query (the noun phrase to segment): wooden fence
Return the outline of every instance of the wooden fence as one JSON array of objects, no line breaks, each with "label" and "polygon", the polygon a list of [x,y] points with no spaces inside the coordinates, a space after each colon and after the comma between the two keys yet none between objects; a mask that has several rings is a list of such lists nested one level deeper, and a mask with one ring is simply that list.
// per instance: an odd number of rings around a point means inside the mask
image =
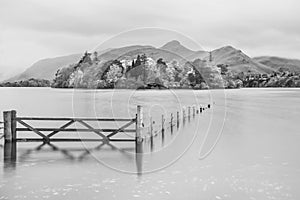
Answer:
[{"label": "wooden fence", "polygon": [[[150,116],[148,127],[144,127],[143,107],[137,105],[137,112],[135,118],[79,118],[57,117],[23,117],[17,116],[17,112],[14,110],[3,112],[3,122],[0,122],[3,126],[2,128],[4,132],[0,137],[4,137],[4,159],[10,159],[10,161],[15,161],[16,157],[16,142],[43,142],[43,144],[49,144],[52,142],[100,142],[103,144],[109,144],[111,142],[135,142],[136,153],[141,153],[143,139],[150,135],[151,141],[156,136],[160,134],[164,134],[167,129],[170,129],[171,134],[175,125],[178,129],[181,123],[184,125],[187,119],[189,120],[197,114],[199,114],[212,106],[209,104],[205,106],[198,105],[183,107],[182,111],[177,111],[175,113],[170,113],[168,117],[161,115],[161,119],[156,121]],[[95,134],[99,138],[54,138],[53,136],[57,135],[62,132],[90,132]],[[56,121],[64,122],[63,125],[58,128],[37,128],[28,123],[34,121],[45,122]],[[104,122],[108,123],[113,122],[120,122],[124,124],[117,128],[103,129],[94,128],[89,122]],[[19,137],[17,132],[34,132],[38,137],[33,138],[25,137]],[[115,136],[122,132],[131,133],[136,133],[132,138],[115,138]],[[80,124],[85,128],[69,128],[76,123]],[[136,128],[128,128],[134,124]],[[48,132],[47,134],[43,132]]]},{"label": "wooden fence", "polygon": [[[167,129],[169,129],[173,134],[173,130],[176,126],[178,130],[182,121],[183,126],[185,124],[186,120],[190,121],[193,116],[193,119],[196,115],[200,114],[205,110],[211,108],[211,104],[206,104],[208,105],[195,105],[183,107],[181,112],[177,111],[173,113],[169,113],[169,116],[161,115],[161,119],[156,119],[156,122],[151,115],[149,118],[149,126],[145,127],[142,126],[140,131],[141,133],[141,137],[145,138],[147,136],[151,138],[159,135],[160,134],[164,134]],[[142,120],[140,124],[144,124],[144,120]],[[141,113],[143,112],[141,109]]]},{"label": "wooden fence", "polygon": [[[15,110],[10,111],[5,111],[3,116],[4,122],[4,137],[5,141],[12,142],[42,142],[46,143],[55,142],[69,142],[88,141],[95,142],[99,141],[106,142],[129,142],[134,141],[137,139],[116,138],[118,139],[112,137],[121,132],[136,132],[136,129],[125,129],[127,128],[136,122],[136,118],[129,119],[117,118],[67,118],[33,117],[18,117]],[[61,132],[91,132],[96,134],[99,138],[95,139],[89,138],[53,138],[53,136],[58,134]],[[125,122],[125,124],[118,128],[114,129],[97,129],[91,126],[88,122],[96,122],[94,121],[117,122]],[[36,128],[30,125],[28,121],[63,121],[64,123],[61,127],[57,128]],[[29,131],[34,133],[40,137],[36,138],[27,138],[29,137],[22,138],[18,137],[18,132],[27,132]],[[78,123],[84,126],[86,128],[67,128],[75,123]],[[51,132],[47,134],[42,132]],[[22,127],[16,126],[21,125]]]},{"label": "wooden fence", "polygon": [[[143,107],[137,106],[136,118],[79,118],[57,117],[23,117],[17,116],[17,112],[14,110],[3,112],[3,122],[0,122],[4,126],[0,128],[4,130],[4,134],[0,137],[4,137],[6,142],[42,142],[46,143],[55,142],[77,142],[81,141],[100,142],[130,142],[137,141],[141,142],[147,133],[153,137],[153,133],[158,131],[162,132],[166,129],[170,128],[171,130],[175,125],[178,129],[181,119],[183,123],[188,119],[189,121],[191,117],[195,117],[195,115],[201,113],[206,109],[210,108],[210,103],[206,106],[188,106],[182,108],[182,112],[178,111],[174,113],[170,113],[169,118],[162,114],[160,122],[156,121],[150,116],[148,127],[144,127]],[[91,132],[96,134],[99,138],[95,139],[87,138],[52,138],[61,132]],[[61,121],[65,123],[58,128],[36,128],[30,125],[29,121]],[[88,122],[125,122],[120,128],[98,129],[91,126]],[[122,132],[131,133],[135,133],[135,139],[121,138],[112,137]],[[18,137],[18,132],[32,132],[40,137],[34,138],[23,137]],[[81,124],[84,128],[68,128],[75,123]],[[135,129],[128,128],[135,123]],[[45,132],[51,132],[46,134]]]}]

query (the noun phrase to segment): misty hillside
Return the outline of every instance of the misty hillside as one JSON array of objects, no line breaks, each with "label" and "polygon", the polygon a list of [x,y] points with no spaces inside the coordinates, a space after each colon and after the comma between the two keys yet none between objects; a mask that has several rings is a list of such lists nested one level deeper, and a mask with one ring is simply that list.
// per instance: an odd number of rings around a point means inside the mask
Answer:
[{"label": "misty hillside", "polygon": [[266,56],[263,56],[259,57],[254,57],[253,60],[269,67],[275,70],[284,71],[296,72],[299,73],[300,71],[300,60],[295,59],[291,59],[276,57]]},{"label": "misty hillside", "polygon": [[195,52],[187,48],[182,45],[181,44],[179,41],[173,40],[169,42],[162,46],[160,49],[174,53],[179,55],[185,58],[189,56],[190,56],[195,53]]},{"label": "misty hillside", "polygon": [[[171,62],[175,60],[181,64],[183,64],[187,61],[192,61],[199,59],[209,61],[211,58],[211,62],[215,65],[223,65],[227,67],[229,72],[236,73],[243,72],[247,74],[269,74],[280,69],[286,68],[292,71],[300,72],[300,61],[296,60],[273,57],[261,57],[251,58],[239,50],[231,46],[227,46],[216,49],[210,52],[206,51],[194,51],[184,47],[179,41],[173,40],[158,48],[147,45],[135,45],[118,48],[108,49],[100,52],[96,55],[101,62],[117,59],[120,60],[132,60],[138,55],[146,54],[149,57],[155,60],[162,58],[167,62]],[[35,63],[24,72],[8,80],[10,81],[23,80],[31,78],[53,80],[54,76],[58,69],[78,62],[82,58],[83,54],[74,54],[71,55],[45,59],[39,61]]]},{"label": "misty hillside", "polygon": [[133,59],[138,55],[145,54],[155,60],[162,58],[167,62],[171,62],[173,60],[177,60],[178,62],[182,62],[182,60],[185,60],[180,54],[165,50],[157,48],[152,47],[152,48],[137,49],[133,51],[128,52],[117,58],[118,59],[122,60],[123,59]]},{"label": "misty hillside", "polygon": [[70,64],[74,63],[78,61],[82,55],[80,54],[73,54],[71,55],[63,56],[52,58],[43,59],[38,61],[26,70],[20,74],[9,79],[8,81],[13,81],[24,80],[32,78],[41,79],[52,80],[57,70]]},{"label": "misty hillside", "polygon": [[[236,49],[231,46],[226,46],[212,51],[211,56],[212,62],[216,64],[216,65],[221,64],[229,65],[228,66],[229,71],[236,73],[242,72],[247,73],[258,73],[262,74],[266,73],[267,74],[271,73],[277,70],[275,70],[270,67],[255,61],[245,54],[240,50]],[[206,59],[210,59],[207,56]]]},{"label": "misty hillside", "polygon": [[183,46],[179,41],[173,40],[160,47],[160,49],[161,49],[169,52],[173,54],[175,54],[181,57],[186,60],[192,61],[198,59],[202,59],[208,56],[208,52],[206,51],[201,50],[197,51],[193,51]]},{"label": "misty hillside", "polygon": [[117,59],[122,56],[123,56],[128,53],[136,50],[140,50],[150,48],[154,48],[154,47],[147,45],[131,45],[133,46],[128,46],[117,48],[110,49],[108,50],[102,52],[104,53],[98,52],[99,56],[98,56],[100,60],[112,60]]},{"label": "misty hillside", "polygon": [[160,48],[156,48],[151,46],[141,46],[137,45],[113,49],[99,55],[96,53],[85,53],[80,61],[60,70],[56,75],[52,86],[62,88],[143,88],[155,84],[169,88],[194,88],[199,89],[228,87],[233,88],[242,84],[239,78],[241,71],[245,74],[268,74],[274,71],[269,67],[254,61],[240,50],[238,50],[230,46],[222,47],[211,52],[195,51],[190,50],[177,41],[172,41],[167,43]]},{"label": "misty hillside", "polygon": [[[7,81],[13,81],[26,80],[32,78],[38,79],[53,80],[54,76],[58,69],[62,68],[74,63],[78,62],[82,56],[82,54],[72,54],[70,55],[62,56],[51,58],[42,59],[33,64],[33,65],[20,74],[8,79]],[[115,55],[106,55],[112,57]],[[103,50],[105,51],[100,51],[104,53],[107,51]],[[115,53],[118,54],[118,52]]]},{"label": "misty hillside", "polygon": [[106,56],[88,53],[85,53],[80,61],[69,66],[59,70],[53,81],[52,87],[59,88],[124,88],[131,89],[146,88],[154,86],[157,86],[161,88],[195,88],[199,89],[216,88],[223,88],[223,81],[220,75],[220,69],[215,66],[211,66],[209,62],[198,59],[192,62],[185,60],[180,56],[169,51],[152,47],[146,48],[138,48],[128,52],[124,53],[120,56],[108,61]]}]

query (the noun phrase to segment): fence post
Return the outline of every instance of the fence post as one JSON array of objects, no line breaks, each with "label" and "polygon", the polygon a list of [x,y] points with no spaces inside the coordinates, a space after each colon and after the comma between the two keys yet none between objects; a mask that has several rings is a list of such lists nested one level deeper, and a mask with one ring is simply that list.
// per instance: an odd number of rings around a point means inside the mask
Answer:
[{"label": "fence post", "polygon": [[142,108],[139,104],[137,107],[136,122],[136,139],[135,143],[136,149],[135,147],[136,153],[136,158],[137,174],[140,175],[142,174],[142,167],[143,149],[143,145],[142,140],[143,140],[141,136],[141,129],[143,121],[143,113]]},{"label": "fence post", "polygon": [[162,120],[161,118],[162,122],[161,120],[162,126],[162,132],[164,132],[164,121],[165,123],[164,115],[162,115]]},{"label": "fence post", "polygon": [[139,104],[137,107],[136,122],[136,141],[138,142],[142,142],[141,131],[141,129],[143,121],[143,113],[142,108]]},{"label": "fence post", "polygon": [[190,120],[190,113],[191,115],[190,105],[188,108],[188,120]]},{"label": "fence post", "polygon": [[182,111],[183,121],[185,118],[185,108],[183,106]]},{"label": "fence post", "polygon": [[4,137],[5,141],[10,142],[16,142],[16,111],[14,110],[10,111],[7,111],[3,112],[4,128]]},{"label": "fence post", "polygon": [[195,117],[195,106],[193,106],[193,117]]},{"label": "fence post", "polygon": [[151,151],[153,151],[153,146],[154,148],[153,143],[153,123],[151,115],[149,121],[150,122],[149,126],[150,130],[150,143]]},{"label": "fence post", "polygon": [[171,130],[171,134],[173,131],[173,113],[171,113],[171,120],[170,118],[171,122],[170,120],[171,128],[170,126]]},{"label": "fence post", "polygon": [[152,117],[150,117],[150,136],[153,137],[153,124]]},{"label": "fence post", "polygon": [[164,115],[162,115],[161,121],[162,119],[161,124],[162,122],[162,128],[161,126],[162,129],[161,131],[162,135],[161,133],[162,137],[162,143],[164,143],[164,129],[165,131],[164,127],[165,119],[164,120]]},{"label": "fence post", "polygon": [[179,112],[177,110],[177,129],[179,126]]},{"label": "fence post", "polygon": [[4,165],[8,167],[15,166],[16,156],[16,111],[14,110],[10,111],[7,111],[3,112],[4,130]]}]

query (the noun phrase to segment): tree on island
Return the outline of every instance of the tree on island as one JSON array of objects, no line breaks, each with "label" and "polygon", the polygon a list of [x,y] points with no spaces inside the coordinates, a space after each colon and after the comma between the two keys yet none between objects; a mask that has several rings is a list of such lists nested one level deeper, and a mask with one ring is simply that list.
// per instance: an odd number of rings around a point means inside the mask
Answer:
[{"label": "tree on island", "polygon": [[134,67],[140,66],[141,64],[141,62],[140,55],[138,55],[134,65]]}]

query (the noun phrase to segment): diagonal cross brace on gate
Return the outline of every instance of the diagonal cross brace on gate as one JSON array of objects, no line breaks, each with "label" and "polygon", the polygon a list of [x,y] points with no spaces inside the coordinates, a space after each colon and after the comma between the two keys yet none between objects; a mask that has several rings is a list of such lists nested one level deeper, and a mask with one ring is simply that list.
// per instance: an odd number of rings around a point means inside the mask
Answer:
[{"label": "diagonal cross brace on gate", "polygon": [[[137,113],[135,118],[129,118],[125,119],[119,118],[70,118],[66,117],[62,118],[52,117],[17,117],[17,112],[14,110],[3,112],[4,128],[4,144],[5,154],[4,159],[16,162],[16,142],[44,142],[38,149],[47,144],[51,146],[55,142],[80,142],[84,141],[91,142],[99,142],[103,145],[107,145],[115,149],[110,142],[135,142],[136,153],[141,153],[141,148],[143,140],[141,132],[143,123],[143,114],[141,106],[137,106]],[[52,138],[56,135],[62,132],[94,132],[99,138]],[[117,121],[126,123],[116,128],[106,129],[96,129],[87,122],[98,122],[96,121],[113,122]],[[29,123],[31,121],[44,121],[48,122],[53,121],[64,121],[64,124],[57,128],[43,128],[35,127]],[[122,132],[135,132],[135,138],[115,138],[114,136]],[[27,137],[23,138],[17,137],[19,132],[32,132],[39,136],[38,138],[31,138]],[[80,123],[84,128],[77,128],[69,127],[75,123]],[[135,123],[135,129],[130,129],[129,127]],[[71,156],[62,150],[60,151],[66,155]],[[18,127],[17,125],[21,125],[23,127]]]},{"label": "diagonal cross brace on gate", "polygon": [[[136,118],[126,119],[114,118],[116,119],[100,118],[58,118],[36,117],[16,117],[16,116],[9,120],[14,122],[15,129],[14,127],[15,136],[13,139],[19,142],[32,141],[42,141],[46,143],[50,143],[52,141],[61,142],[74,141],[72,142],[81,141],[101,141],[107,143],[111,141],[118,142],[124,142],[135,141],[135,139],[126,139],[128,138],[123,139],[111,138],[115,135],[121,132],[136,132],[136,129],[125,129],[127,128],[136,122]],[[99,136],[99,139],[83,138],[52,138],[60,132],[92,132]],[[115,121],[128,122],[119,128],[111,129],[97,129],[93,127],[87,123],[89,121],[98,121],[113,122]],[[68,121],[58,128],[36,128],[29,124],[28,121]],[[18,138],[16,133],[20,131],[28,131],[33,132],[41,138]],[[86,128],[67,128],[76,122],[81,124]],[[44,135],[43,131],[52,131],[49,133]],[[23,126],[24,127],[17,127],[17,123]],[[108,132],[108,135],[104,134]]]}]

